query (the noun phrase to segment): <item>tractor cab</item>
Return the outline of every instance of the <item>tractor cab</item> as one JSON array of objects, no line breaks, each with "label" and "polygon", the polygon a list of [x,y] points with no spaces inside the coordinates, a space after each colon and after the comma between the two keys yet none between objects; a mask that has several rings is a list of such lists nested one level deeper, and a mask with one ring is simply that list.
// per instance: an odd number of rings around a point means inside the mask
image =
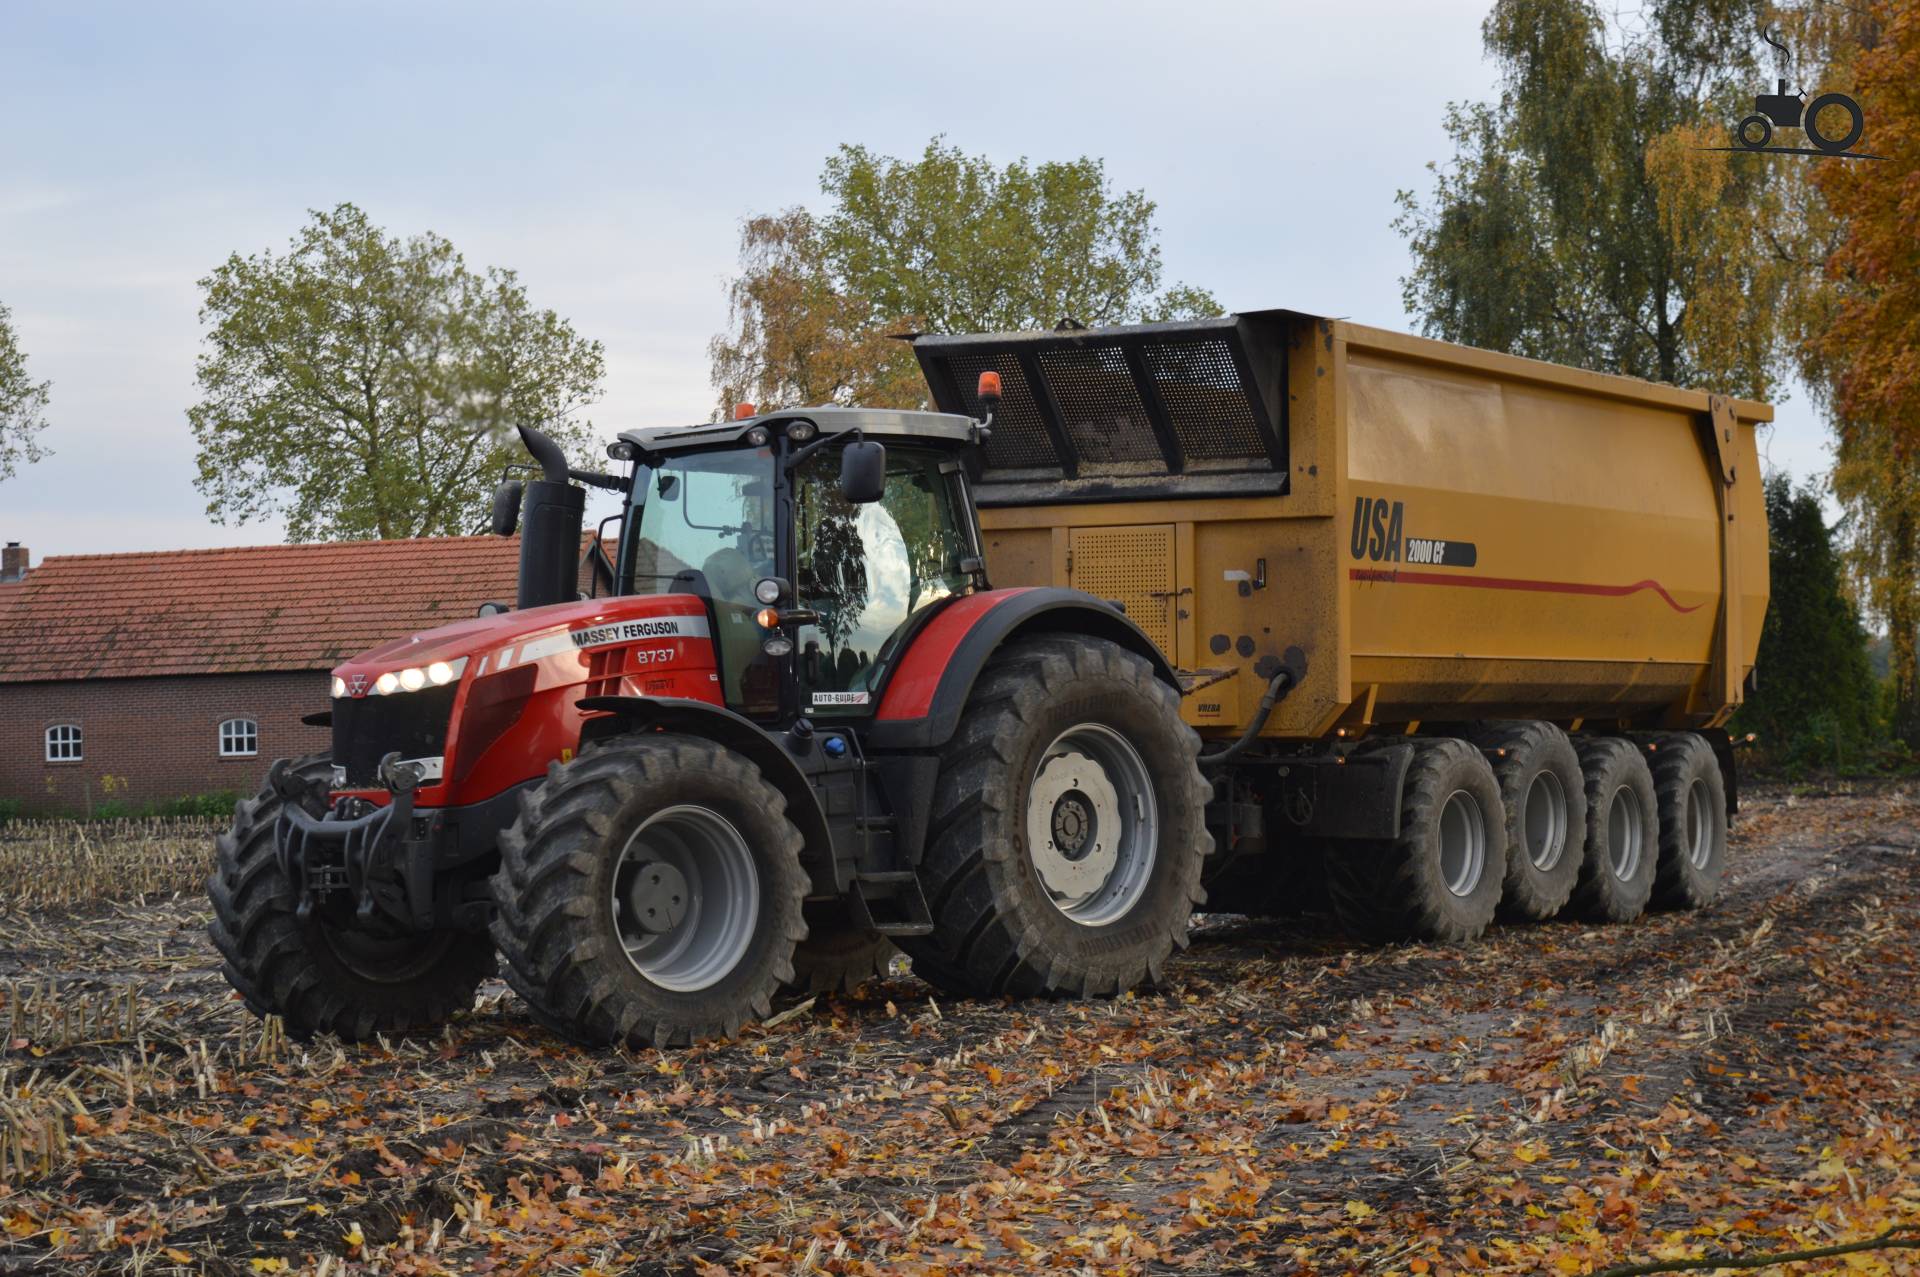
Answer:
[{"label": "tractor cab", "polygon": [[986,584],[961,455],[975,442],[978,424],[963,416],[817,407],[787,413],[745,414],[725,426],[627,432],[610,451],[634,464],[614,562],[614,589],[619,595],[694,594],[710,606],[725,707],[764,724],[808,716],[830,720],[868,717],[910,631],[939,604]]}]

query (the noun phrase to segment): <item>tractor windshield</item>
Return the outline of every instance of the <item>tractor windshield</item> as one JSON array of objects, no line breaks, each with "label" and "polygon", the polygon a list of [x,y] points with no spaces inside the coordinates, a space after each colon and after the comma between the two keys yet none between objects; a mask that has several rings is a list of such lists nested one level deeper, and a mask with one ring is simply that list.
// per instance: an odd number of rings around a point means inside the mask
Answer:
[{"label": "tractor windshield", "polygon": [[806,461],[795,474],[795,583],[799,607],[819,613],[819,623],[800,627],[797,636],[801,709],[814,714],[870,712],[870,681],[892,657],[891,647],[916,612],[967,587],[962,561],[973,553],[951,469],[948,452],[888,443],[885,494],[879,502],[857,505],[846,501],[839,490],[839,449],[826,449]]},{"label": "tractor windshield", "polygon": [[775,574],[773,454],[769,448],[693,454],[665,459],[656,467],[641,466],[636,472],[621,550],[619,574],[622,592],[643,594],[689,592],[712,598],[719,631],[715,637],[728,706],[759,716],[778,712],[778,684],[773,662],[762,650],[762,635],[753,618],[755,581]]}]

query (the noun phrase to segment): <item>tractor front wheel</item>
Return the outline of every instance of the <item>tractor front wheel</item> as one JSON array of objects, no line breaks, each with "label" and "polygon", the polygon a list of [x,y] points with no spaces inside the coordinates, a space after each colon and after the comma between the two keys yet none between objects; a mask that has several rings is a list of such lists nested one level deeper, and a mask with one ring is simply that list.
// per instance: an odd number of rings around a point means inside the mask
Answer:
[{"label": "tractor front wheel", "polygon": [[501,865],[492,881],[495,943],[507,961],[508,982],[545,1024],[585,1044],[671,1045],[733,1034],[747,1020],[768,1015],[775,992],[795,979],[794,946],[808,934],[801,909],[809,882],[800,861],[802,835],[785,814],[785,800],[750,761],[713,742],[673,733],[620,738],[587,746],[572,762],[550,766],[547,779],[525,796],[519,818],[501,837]]},{"label": "tractor front wheel", "polygon": [[[257,1015],[277,1014],[297,1038],[328,1031],[350,1041],[431,1028],[472,1005],[476,988],[496,971],[492,942],[484,933],[446,931],[386,936],[353,924],[353,918],[317,908],[303,921],[298,915],[299,894],[281,871],[275,846],[275,828],[284,800],[271,784],[254,797],[237,803],[233,827],[216,839],[216,865],[208,887],[214,913],[208,931],[223,960],[222,973]],[[289,759],[287,765],[309,815],[322,815],[332,772],[328,755]]]},{"label": "tractor front wheel", "polygon": [[1103,639],[1051,636],[1016,642],[993,657],[971,692],[963,717],[943,756],[921,875],[934,919],[932,933],[902,940],[918,975],[951,993],[974,995],[1111,995],[1160,976],[1167,957],[1186,942],[1191,909],[1205,897],[1198,878],[1211,845],[1203,814],[1211,790],[1197,768],[1198,738],[1181,721],[1177,696],[1141,657]]}]

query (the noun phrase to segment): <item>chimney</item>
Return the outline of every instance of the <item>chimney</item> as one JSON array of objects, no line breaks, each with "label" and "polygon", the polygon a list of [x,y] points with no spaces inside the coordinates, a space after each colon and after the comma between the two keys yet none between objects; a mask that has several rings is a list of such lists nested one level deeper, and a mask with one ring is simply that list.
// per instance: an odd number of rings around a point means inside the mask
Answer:
[{"label": "chimney", "polygon": [[0,552],[0,582],[13,582],[23,580],[28,571],[29,561],[29,550],[16,541],[8,541]]}]

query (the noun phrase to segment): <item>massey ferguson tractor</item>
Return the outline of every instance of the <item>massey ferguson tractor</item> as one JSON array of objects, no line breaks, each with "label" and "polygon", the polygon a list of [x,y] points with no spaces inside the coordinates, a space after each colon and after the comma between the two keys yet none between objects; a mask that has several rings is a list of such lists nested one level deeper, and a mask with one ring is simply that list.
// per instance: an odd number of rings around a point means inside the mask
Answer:
[{"label": "massey ferguson tractor", "polygon": [[[218,844],[212,931],[229,979],[256,1012],[280,1014],[290,1029],[359,1038],[426,1027],[467,1006],[496,967],[545,1024],[583,1041],[667,1044],[734,1032],[787,985],[831,987],[870,976],[899,939],[940,986],[974,992],[1110,994],[1145,980],[1184,939],[1208,847],[1197,738],[1181,721],[1176,676],[1151,642],[1112,604],[1067,589],[989,589],[963,461],[991,428],[966,416],[814,407],[699,428],[629,432],[609,449],[625,475],[579,474],[540,432],[521,432],[543,475],[496,497],[496,531],[509,531],[524,501],[518,607],[379,646],[334,671],[330,754],[282,762]],[[584,491],[574,479],[627,494],[609,597],[576,596]]]},{"label": "massey ferguson tractor", "polygon": [[[627,431],[608,449],[619,474],[582,473],[539,431],[521,431],[541,474],[495,494],[494,531],[521,533],[518,605],[374,648],[333,671],[329,754],[281,761],[218,843],[211,930],[228,978],[256,1012],[350,1039],[425,1028],[466,1007],[497,969],[541,1021],[582,1042],[668,1045],[735,1032],[785,988],[848,988],[904,948],[918,977],[959,995],[1110,995],[1160,977],[1197,904],[1264,917],[1328,907],[1357,934],[1380,940],[1468,941],[1499,918],[1627,923],[1649,908],[1702,908],[1720,892],[1738,780],[1724,721],[1749,687],[1767,595],[1767,546],[1753,431],[1768,407],[1273,310],[1169,325],[914,339],[938,412],[801,407],[697,427]],[[584,483],[621,494],[617,547],[579,594]]]}]

